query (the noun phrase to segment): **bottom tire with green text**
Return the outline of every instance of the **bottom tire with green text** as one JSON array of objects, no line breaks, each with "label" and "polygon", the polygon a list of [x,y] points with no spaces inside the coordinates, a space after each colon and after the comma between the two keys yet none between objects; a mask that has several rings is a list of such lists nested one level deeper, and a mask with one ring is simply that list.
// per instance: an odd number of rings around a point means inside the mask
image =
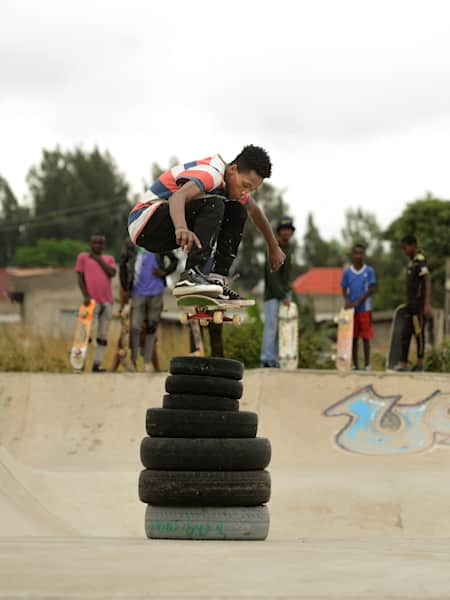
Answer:
[{"label": "bottom tire with green text", "polygon": [[267,539],[270,521],[269,512],[267,506],[246,507],[220,507],[216,508],[208,507],[185,507],[147,506],[145,517],[145,531],[148,538],[157,539],[240,540],[254,541]]}]

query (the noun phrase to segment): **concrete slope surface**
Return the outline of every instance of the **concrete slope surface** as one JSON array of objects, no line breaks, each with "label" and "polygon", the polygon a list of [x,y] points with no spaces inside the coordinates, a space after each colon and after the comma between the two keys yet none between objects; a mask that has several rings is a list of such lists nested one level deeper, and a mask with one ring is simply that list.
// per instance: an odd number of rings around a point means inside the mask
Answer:
[{"label": "concrete slope surface", "polygon": [[[235,546],[250,572],[256,573],[251,560],[259,560],[261,568],[274,552],[285,561],[272,567],[287,584],[278,589],[280,597],[293,598],[300,592],[312,598],[327,597],[413,597],[419,589],[410,576],[420,560],[420,547],[429,559],[441,561],[439,576],[429,563],[423,571],[423,597],[445,597],[442,569],[450,573],[450,554],[444,542],[450,535],[448,508],[450,504],[450,376],[425,374],[339,374],[334,372],[257,370],[245,372],[241,409],[259,412],[259,434],[272,440],[272,477],[271,524],[268,542],[227,546],[232,554]],[[145,434],[145,409],[162,405],[165,375],[123,374],[66,375],[10,373],[0,375],[0,597],[83,597],[112,597],[120,589],[118,597],[224,597],[277,597],[264,584],[264,573],[260,570],[254,596],[236,586],[245,573],[236,575],[230,588],[213,585],[214,596],[198,592],[199,565],[205,564],[204,579],[212,586],[210,577],[226,577],[226,572],[217,565],[208,573],[208,555],[221,559],[227,549],[211,542],[150,542],[144,538],[144,505],[138,502],[139,442]],[[68,572],[52,596],[41,577],[43,556],[61,566],[64,556],[80,569],[87,559],[111,560],[114,553],[127,554],[118,568],[126,579],[133,572],[140,583],[125,589],[107,584],[108,593],[88,591],[97,574],[79,589]],[[324,573],[341,580],[338,564],[348,574],[351,570],[351,555],[367,573],[364,581],[332,590],[325,585]],[[390,549],[403,579],[395,584],[385,577],[382,589],[378,586]],[[294,556],[310,565],[310,580],[285,569]],[[19,555],[25,562],[35,586],[27,588],[14,573]],[[156,585],[148,596],[147,579],[137,566],[146,564],[148,552]],[[162,573],[175,577],[178,569],[191,582],[188,588],[161,581]],[[191,571],[181,557],[187,548],[197,557]],[[316,567],[304,553],[304,543],[318,556]],[[113,570],[101,563],[97,576],[109,574],[114,582]],[[328,564],[330,547],[339,548],[339,558]],[[173,550],[178,557],[160,570],[162,557],[170,561]],[[317,574],[316,587],[308,587]]]}]

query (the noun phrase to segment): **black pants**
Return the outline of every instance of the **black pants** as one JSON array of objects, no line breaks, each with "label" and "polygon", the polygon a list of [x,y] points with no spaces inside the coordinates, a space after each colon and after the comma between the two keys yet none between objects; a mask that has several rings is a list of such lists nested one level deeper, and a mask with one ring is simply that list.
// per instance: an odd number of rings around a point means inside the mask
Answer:
[{"label": "black pants", "polygon": [[[196,234],[202,244],[200,249],[193,245],[187,257],[186,270],[195,266],[203,271],[213,253],[214,247],[216,247],[211,266],[211,271],[226,276],[237,254],[238,248],[241,241],[247,214],[245,206],[236,201],[226,201],[220,196],[197,198],[186,203],[185,214],[188,228]],[[170,216],[169,203],[163,203],[154,213],[138,238],[137,245],[155,253],[159,253],[177,248],[174,226]]]},{"label": "black pants", "polygon": [[412,335],[416,338],[417,350],[417,359],[423,359],[425,350],[425,337],[424,333],[425,329],[425,318],[423,313],[416,313],[409,311],[405,315],[402,331],[401,348],[401,362],[407,362],[408,360],[409,348]]}]

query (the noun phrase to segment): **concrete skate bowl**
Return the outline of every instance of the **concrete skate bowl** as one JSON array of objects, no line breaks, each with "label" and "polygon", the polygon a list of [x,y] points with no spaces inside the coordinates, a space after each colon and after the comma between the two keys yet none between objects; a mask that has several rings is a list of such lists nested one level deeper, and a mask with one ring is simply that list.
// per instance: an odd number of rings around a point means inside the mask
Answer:
[{"label": "concrete skate bowl", "polygon": [[[283,372],[260,370],[246,372],[241,408],[259,412],[259,435],[270,437],[273,453],[272,464],[271,539],[297,539],[303,536],[450,536],[450,522],[447,517],[450,497],[448,474],[450,463],[450,377],[429,375],[339,374],[327,372]],[[0,379],[0,534],[10,536],[105,536],[142,538],[144,506],[136,499],[140,440],[145,434],[145,408],[161,405],[165,375],[118,374],[92,375],[3,374]]]}]

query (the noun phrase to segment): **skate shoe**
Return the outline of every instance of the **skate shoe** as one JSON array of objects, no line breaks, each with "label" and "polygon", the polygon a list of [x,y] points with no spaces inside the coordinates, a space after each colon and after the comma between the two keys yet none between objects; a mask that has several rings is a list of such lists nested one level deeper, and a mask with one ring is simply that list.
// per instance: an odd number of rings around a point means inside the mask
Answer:
[{"label": "skate shoe", "polygon": [[199,294],[214,297],[219,297],[223,292],[223,286],[219,283],[208,280],[206,276],[196,267],[195,267],[181,273],[180,278],[173,291],[173,295],[178,297],[188,295],[194,295]]}]

